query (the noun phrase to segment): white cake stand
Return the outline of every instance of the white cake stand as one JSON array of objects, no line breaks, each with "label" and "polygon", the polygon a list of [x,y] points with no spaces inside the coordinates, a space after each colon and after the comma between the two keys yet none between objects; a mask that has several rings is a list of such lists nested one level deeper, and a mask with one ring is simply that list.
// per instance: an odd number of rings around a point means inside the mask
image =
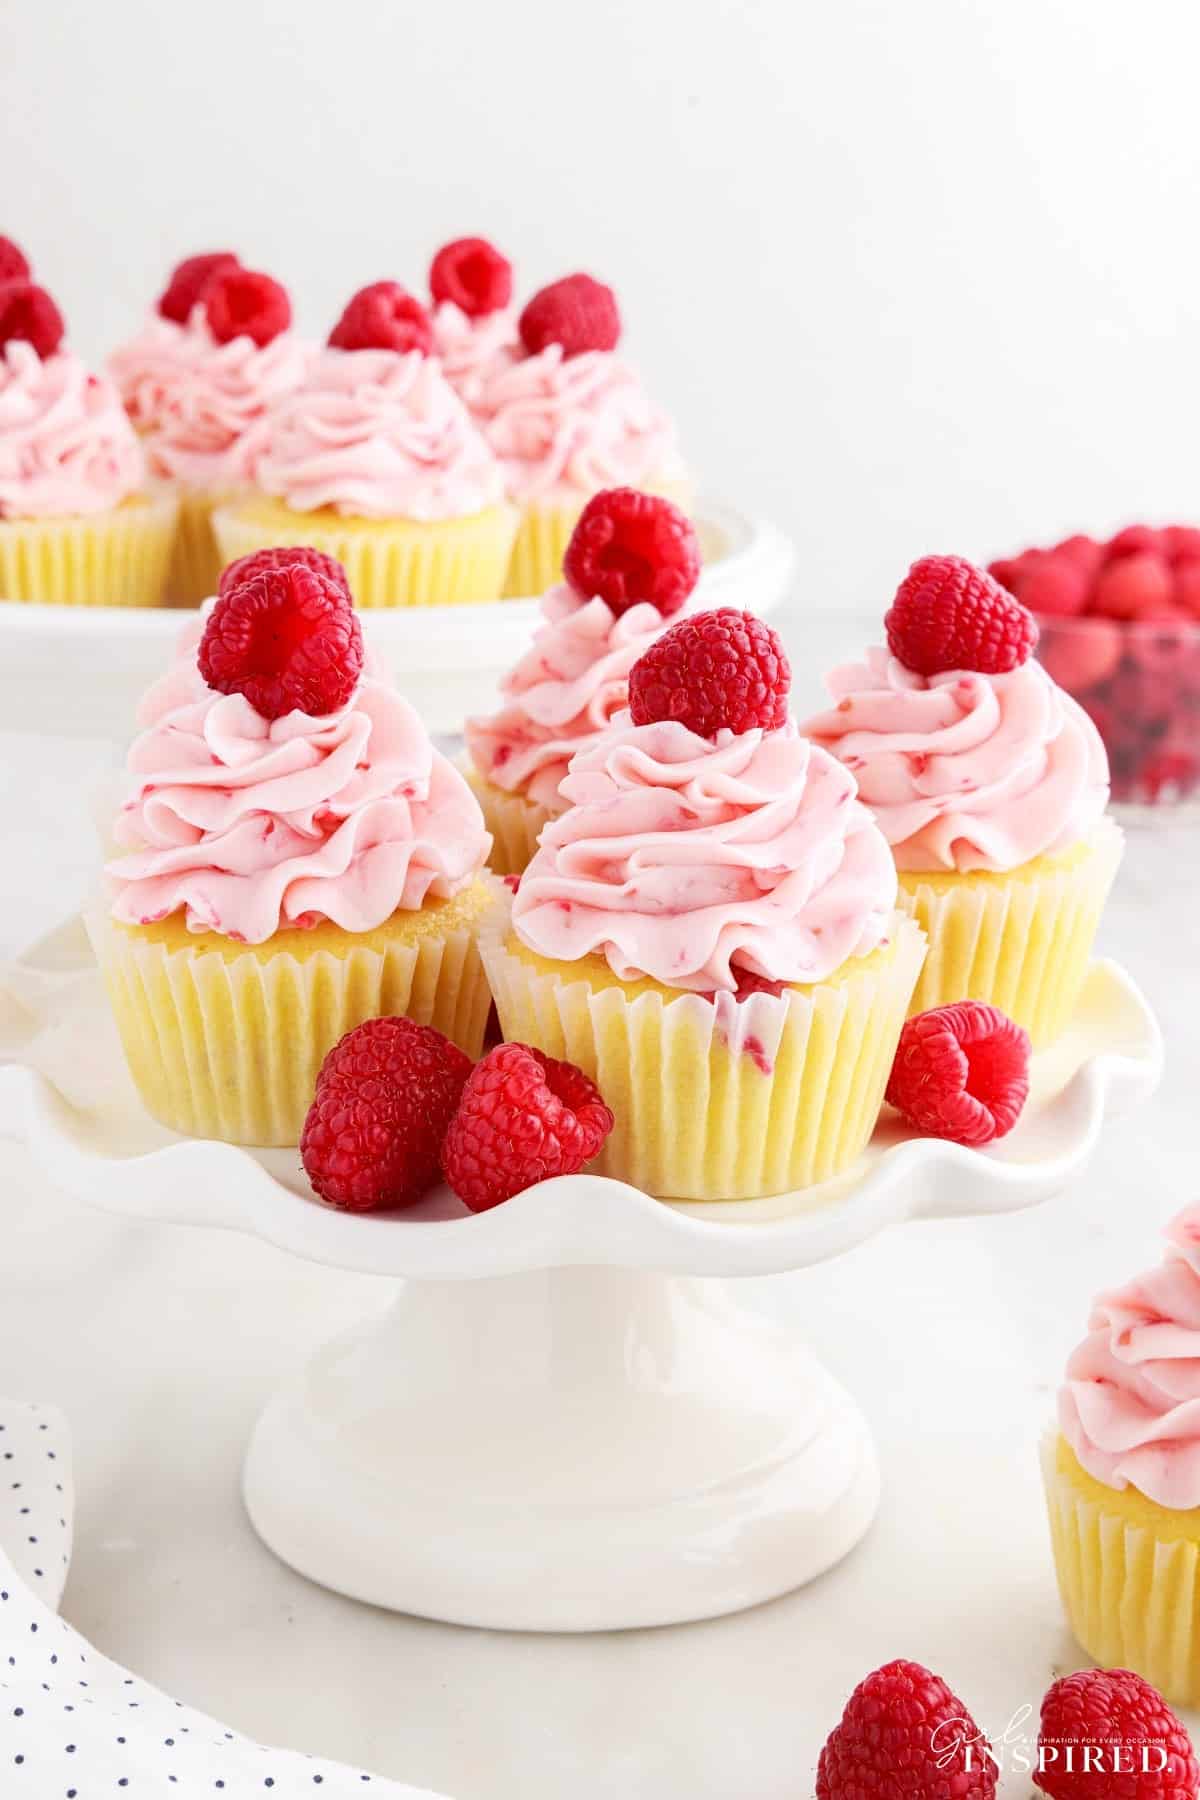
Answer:
[{"label": "white cake stand", "polygon": [[313,1200],[294,1152],[256,1153],[172,1135],[146,1117],[129,1082],[86,941],[77,922],[44,939],[0,980],[0,1123],[26,1141],[51,1178],[84,1201],[117,1213],[249,1232],[312,1262],[407,1279],[387,1311],[325,1347],[269,1404],[254,1433],[245,1468],[245,1501],[260,1536],[285,1561],[319,1583],[381,1606],[477,1626],[574,1631],[662,1624],[728,1613],[785,1592],[829,1568],[861,1539],[877,1507],[879,1474],[860,1409],[792,1335],[736,1308],[728,1279],[796,1269],[845,1252],[887,1225],[918,1217],[986,1214],[1025,1207],[1053,1196],[1086,1167],[1105,1120],[1149,1094],[1162,1065],[1159,1032],[1144,999],[1116,964],[1095,964],[1068,1037],[1035,1060],[1032,1100],[1012,1136],[986,1153],[914,1138],[885,1122],[854,1173],[813,1191],[752,1203],[665,1205],[624,1184],[588,1175],[548,1182],[477,1218],[443,1191],[407,1214],[339,1215]]}]

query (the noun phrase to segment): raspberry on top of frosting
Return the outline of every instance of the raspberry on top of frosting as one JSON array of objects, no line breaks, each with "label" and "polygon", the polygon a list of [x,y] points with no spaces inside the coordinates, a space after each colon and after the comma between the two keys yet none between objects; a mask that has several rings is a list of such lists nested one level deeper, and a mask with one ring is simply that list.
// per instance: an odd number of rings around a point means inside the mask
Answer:
[{"label": "raspberry on top of frosting", "polygon": [[142,451],[112,383],[94,373],[72,352],[61,349],[43,359],[32,343],[16,337],[0,347],[0,518],[27,518],[89,515],[114,508],[140,488],[146,476]]}]

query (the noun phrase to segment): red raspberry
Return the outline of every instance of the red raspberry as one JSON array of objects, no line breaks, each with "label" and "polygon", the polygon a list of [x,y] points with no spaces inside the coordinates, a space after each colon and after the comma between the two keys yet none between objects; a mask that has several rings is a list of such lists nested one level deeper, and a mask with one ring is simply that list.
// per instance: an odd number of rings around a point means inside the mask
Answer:
[{"label": "red raspberry", "polygon": [[337,584],[349,595],[348,581],[342,564],[335,558],[309,545],[268,547],[245,555],[228,564],[220,575],[217,593],[222,598],[245,581],[259,574],[298,564],[322,575]]},{"label": "red raspberry", "polygon": [[1053,554],[1069,559],[1085,569],[1093,578],[1105,558],[1105,547],[1087,534],[1076,534],[1069,537],[1056,546]]},{"label": "red raspberry", "polygon": [[536,354],[552,344],[560,345],[565,358],[591,351],[610,351],[616,347],[621,333],[621,322],[615,294],[610,287],[585,274],[579,273],[564,278],[540,290],[526,305],[519,318],[518,329],[522,343],[529,354]]},{"label": "red raspberry", "polygon": [[1163,553],[1173,565],[1200,560],[1200,528],[1176,525],[1165,527],[1162,533]]},{"label": "red raspberry", "polygon": [[58,349],[65,331],[63,318],[55,302],[45,288],[30,282],[16,281],[0,289],[0,350],[10,341],[20,340],[29,342],[43,361]]},{"label": "red raspberry", "polygon": [[821,1751],[816,1780],[816,1800],[990,1800],[996,1791],[997,1767],[987,1739],[945,1682],[918,1663],[896,1659],[866,1677],[850,1697],[840,1721]]},{"label": "red raspberry", "polygon": [[1130,551],[1107,564],[1097,578],[1092,600],[1092,609],[1102,616],[1119,619],[1152,617],[1172,604],[1172,579],[1169,567],[1157,551]]},{"label": "red raspberry", "polygon": [[208,618],[198,653],[199,671],[210,687],[225,694],[241,693],[265,719],[279,719],[295,709],[315,718],[336,712],[349,701],[361,674],[363,659],[362,631],[344,585],[318,571],[293,562],[285,567],[261,571],[220,597]]},{"label": "red raspberry", "polygon": [[329,346],[346,350],[383,349],[403,353],[417,351],[424,355],[431,354],[433,346],[432,325],[427,311],[415,297],[395,281],[379,281],[364,287],[353,295],[329,336]]},{"label": "red raspberry", "polygon": [[922,1012],[904,1023],[886,1092],[887,1101],[920,1133],[979,1148],[1007,1134],[1014,1126],[1028,1097],[1031,1044],[1027,1033],[999,1009],[972,999]]},{"label": "red raspberry", "polygon": [[303,1164],[316,1193],[334,1207],[359,1212],[414,1203],[438,1178],[442,1143],[472,1067],[469,1057],[437,1031],[402,1016],[370,1019],[347,1033],[325,1057],[299,1145]]},{"label": "red raspberry", "polygon": [[908,670],[927,676],[959,669],[997,675],[1011,671],[1027,661],[1037,641],[1037,625],[1031,614],[989,575],[958,556],[930,555],[916,561],[900,586],[884,621],[891,652]]},{"label": "red raspberry", "polygon": [[574,529],[564,557],[564,576],[577,594],[586,599],[599,596],[617,617],[639,602],[651,602],[666,619],[680,610],[697,584],[701,563],[700,544],[694,527],[683,512],[666,499],[625,487],[601,491],[587,503]]},{"label": "red raspberry", "polygon": [[1098,685],[1111,675],[1121,661],[1124,634],[1119,626],[1105,619],[1089,618],[1059,626],[1054,620],[1048,623],[1039,641],[1038,656],[1053,680],[1068,692],[1076,696]]},{"label": "red raspberry", "polygon": [[1187,1729],[1159,1693],[1137,1674],[1127,1670],[1086,1669],[1055,1682],[1042,1700],[1038,1763],[1032,1779],[1053,1800],[1196,1800],[1200,1771]]},{"label": "red raspberry", "polygon": [[203,302],[209,329],[218,343],[224,344],[247,335],[259,347],[265,347],[289,327],[292,317],[291,303],[286,289],[269,275],[235,266],[215,274],[204,289]]},{"label": "red raspberry", "polygon": [[629,672],[629,704],[634,725],[676,720],[702,737],[714,737],[722,728],[740,734],[752,729],[777,730],[786,722],[791,669],[778,634],[756,616],[727,607],[678,619],[644,653]]},{"label": "red raspberry", "polygon": [[470,317],[481,317],[507,306],[512,298],[513,280],[513,265],[486,240],[480,237],[466,237],[448,242],[434,256],[429,275],[431,297],[435,303],[451,301]]},{"label": "red raspberry", "polygon": [[1021,603],[1033,613],[1048,616],[1071,616],[1083,613],[1087,607],[1092,585],[1092,573],[1078,560],[1060,549],[1047,556],[1027,574],[1022,583],[1020,595]]},{"label": "red raspberry", "polygon": [[442,1162],[448,1184],[473,1212],[487,1210],[537,1182],[578,1172],[600,1149],[613,1126],[613,1116],[592,1081],[573,1064],[548,1058],[539,1050],[517,1043],[501,1043],[481,1060],[471,1073],[443,1145]]},{"label": "red raspberry", "polygon": [[1200,561],[1188,561],[1179,564],[1174,568],[1173,597],[1176,605],[1193,618],[1200,618]]},{"label": "red raspberry", "polygon": [[231,252],[201,253],[183,260],[173,270],[167,286],[158,299],[157,310],[160,315],[179,324],[186,324],[194,307],[204,296],[211,282],[217,275],[226,273],[239,267],[239,259]]},{"label": "red raspberry", "polygon": [[1105,547],[1106,561],[1114,561],[1133,554],[1151,553],[1155,555],[1163,555],[1166,548],[1164,531],[1142,524],[1135,524],[1125,528],[1113,536]]},{"label": "red raspberry", "polygon": [[6,285],[12,282],[29,282],[32,278],[32,270],[27,258],[18,245],[8,237],[0,236],[0,286]]}]

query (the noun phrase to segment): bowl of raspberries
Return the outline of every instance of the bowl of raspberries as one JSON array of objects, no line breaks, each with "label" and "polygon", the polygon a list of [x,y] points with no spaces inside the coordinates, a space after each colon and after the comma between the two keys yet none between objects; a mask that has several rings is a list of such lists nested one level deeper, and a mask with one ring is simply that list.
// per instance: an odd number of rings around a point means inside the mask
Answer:
[{"label": "bowl of raspberries", "polygon": [[1131,525],[1104,542],[1082,534],[989,564],[991,574],[1037,616],[1040,632],[1037,654],[1055,681],[1075,697],[1096,723],[1109,754],[1113,800],[1141,807],[1200,800],[1200,527]]}]

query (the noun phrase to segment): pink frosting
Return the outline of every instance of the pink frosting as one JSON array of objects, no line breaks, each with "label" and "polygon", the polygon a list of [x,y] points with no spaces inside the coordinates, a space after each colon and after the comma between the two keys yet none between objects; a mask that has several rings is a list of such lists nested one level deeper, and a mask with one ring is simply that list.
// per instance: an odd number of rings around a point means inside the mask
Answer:
[{"label": "pink frosting", "polygon": [[271,408],[301,383],[313,359],[313,347],[289,330],[262,348],[246,335],[220,345],[209,330],[202,307],[197,306],[186,327],[152,313],[139,334],[110,357],[110,368],[131,418],[146,437],[151,470],[155,475],[193,488],[226,491],[251,485],[266,441],[266,417]]},{"label": "pink frosting", "polygon": [[537,630],[531,648],[499,684],[508,701],[495,715],[466,720],[465,739],[474,764],[486,779],[508,792],[519,793],[556,815],[568,805],[559,790],[572,756],[596,742],[616,714],[628,705],[628,677],[631,667],[666,624],[656,606],[641,602],[617,618],[602,599],[583,600],[564,584],[551,589],[540,602],[545,624]]},{"label": "pink frosting", "polygon": [[862,800],[873,810],[902,870],[1009,870],[1037,856],[1061,851],[1086,836],[1105,810],[1109,791],[1108,763],[1100,736],[1086,712],[1033,660],[1002,676],[956,671],[927,678],[911,672],[882,648],[872,648],[863,662],[834,669],[826,683],[837,705],[802,724],[802,730],[837,756],[855,775]]},{"label": "pink frosting", "polygon": [[520,349],[514,308],[504,308],[473,319],[452,301],[442,301],[431,313],[435,351],[447,380],[473,413],[480,407],[489,378],[515,360]]},{"label": "pink frosting", "polygon": [[145,472],[143,453],[111,381],[92,373],[76,355],[63,349],[43,361],[30,343],[14,339],[0,350],[0,518],[28,518],[88,515],[114,508],[144,484]]},{"label": "pink frosting", "polygon": [[1096,1479],[1117,1491],[1132,1487],[1157,1504],[1177,1511],[1200,1506],[1200,1208],[1194,1207],[1181,1214],[1167,1230],[1168,1248],[1161,1266],[1096,1300],[1087,1335],[1070,1357],[1058,1401],[1059,1426],[1082,1466]]},{"label": "pink frosting", "polygon": [[503,479],[499,464],[433,358],[382,350],[344,351],[330,348],[319,355],[305,384],[276,408],[270,423],[269,440],[257,472],[261,487],[302,513],[328,506],[345,515],[430,520],[459,517],[483,510],[503,497]]},{"label": "pink frosting", "polygon": [[511,496],[520,501],[587,495],[606,487],[684,479],[673,424],[651,402],[635,372],[614,353],[596,351],[564,359],[559,345],[551,345],[541,352],[500,365],[485,384],[475,407],[493,447],[503,463]]},{"label": "pink frosting", "polygon": [[597,744],[575,756],[562,788],[571,808],[547,826],[514,900],[513,924],[521,941],[544,956],[568,962],[598,951],[623,981],[648,975],[671,987],[707,993],[736,990],[738,968],[785,984],[822,981],[849,958],[866,954],[881,942],[896,895],[896,874],[886,842],[855,797],[855,782],[833,758],[801,736],[793,722],[775,732],[721,733],[711,742],[674,721],[634,727],[625,712]]}]

